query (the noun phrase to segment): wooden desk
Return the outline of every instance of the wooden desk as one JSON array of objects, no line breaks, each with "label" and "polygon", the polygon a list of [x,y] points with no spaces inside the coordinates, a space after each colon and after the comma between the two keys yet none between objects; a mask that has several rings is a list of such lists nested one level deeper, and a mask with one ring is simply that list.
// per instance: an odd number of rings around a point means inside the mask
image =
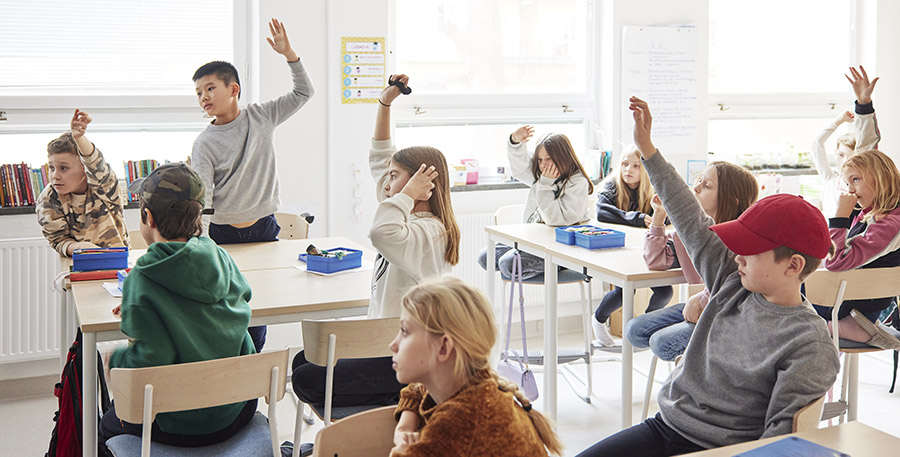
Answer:
[{"label": "wooden desk", "polygon": [[[318,319],[362,315],[366,314],[371,296],[371,270],[363,270],[330,276],[320,276],[293,268],[298,253],[303,251],[310,242],[322,247],[345,247],[361,249],[359,245],[345,238],[321,238],[308,240],[287,240],[275,242],[224,246],[230,253],[233,249],[242,261],[238,265],[253,290],[250,306],[253,310],[250,326],[295,322],[305,319]],[[101,281],[71,283],[70,288],[76,317],[83,334],[84,354],[90,354],[96,351],[97,342],[127,338],[119,329],[120,319],[110,312],[122,300],[112,297],[101,285]],[[84,411],[97,411],[97,396],[96,357],[83,357]],[[96,416],[88,414],[83,427],[83,456],[96,456],[98,438]],[[267,262],[276,266],[268,269],[261,268]],[[254,268],[245,271],[243,267]]]},{"label": "wooden desk", "polygon": [[[558,327],[557,322],[557,264],[580,272],[585,267],[594,278],[622,287],[623,327],[633,316],[634,289],[684,283],[685,279],[680,269],[652,271],[647,268],[642,256],[646,229],[608,224],[593,221],[589,224],[612,228],[626,233],[625,248],[592,250],[555,242],[555,228],[540,224],[520,224],[485,227],[488,237],[488,252],[493,251],[497,240],[511,246],[517,242],[520,249],[545,259],[545,335],[544,348],[545,354],[557,354]],[[631,427],[633,348],[626,338],[622,338],[622,428]],[[557,413],[556,394],[557,362],[555,357],[545,357],[544,395],[546,414],[555,420]],[[491,264],[495,263],[495,256],[488,255],[488,297],[494,299],[495,272]]]},{"label": "wooden desk", "polygon": [[847,454],[853,457],[884,456],[897,455],[900,448],[900,438],[883,432],[856,421],[853,421],[836,426],[753,441],[689,454],[685,456],[706,457],[731,457],[739,453],[748,451],[789,436],[796,436]]}]

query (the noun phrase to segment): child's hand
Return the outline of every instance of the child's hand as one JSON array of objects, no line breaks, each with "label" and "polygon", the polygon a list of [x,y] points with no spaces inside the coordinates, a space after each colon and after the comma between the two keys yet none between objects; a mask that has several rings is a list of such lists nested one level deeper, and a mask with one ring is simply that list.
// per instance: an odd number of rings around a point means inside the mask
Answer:
[{"label": "child's hand", "polygon": [[76,108],[70,124],[70,128],[73,138],[77,139],[83,137],[86,131],[88,124],[93,120],[87,113],[82,111]]},{"label": "child's hand", "polygon": [[416,443],[419,439],[419,432],[411,431],[395,430],[393,443],[394,441],[395,448],[399,448],[404,449],[408,446]]},{"label": "child's hand", "polygon": [[694,297],[690,297],[692,298],[688,300],[683,309],[683,316],[686,322],[691,323],[697,323],[704,308],[705,307],[700,306],[700,301]]},{"label": "child's hand", "polygon": [[121,305],[118,305],[112,309],[112,314],[116,316],[120,316],[121,312]]},{"label": "child's hand", "polygon": [[838,199],[838,203],[836,212],[835,217],[850,217],[851,214],[857,203],[858,199],[856,195],[845,192],[841,192],[841,194]]},{"label": "child's hand", "polygon": [[432,194],[432,190],[435,186],[433,181],[439,174],[432,165],[426,171],[426,165],[422,164],[416,172],[410,179],[401,191],[415,201],[425,201],[429,200]]},{"label": "child's hand", "polygon": [[845,111],[838,115],[834,120],[834,125],[840,125],[844,123],[850,122],[854,120],[855,116],[851,111]]},{"label": "child's hand", "polygon": [[[388,85],[381,91],[380,100],[381,104],[385,106],[390,106],[392,103],[401,93],[400,89],[396,86]],[[400,80],[402,82],[408,87],[408,83],[409,79],[407,75],[403,74],[395,74],[390,77],[390,81]]]},{"label": "child's hand", "polygon": [[287,61],[292,62],[299,60],[299,58],[293,49],[289,41],[286,30],[283,24],[273,17],[268,25],[272,36],[271,38],[267,37],[266,40],[276,52],[286,57]]},{"label": "child's hand", "polygon": [[664,226],[667,214],[660,199],[658,195],[654,195],[654,196],[651,200],[651,206],[653,209],[653,214],[651,218],[651,224],[647,224],[650,225]]},{"label": "child's hand", "polygon": [[651,129],[652,119],[647,102],[633,96],[629,99],[630,103],[629,108],[633,113],[634,123],[634,141],[643,158],[647,159],[656,153],[656,149],[653,145],[651,139]]},{"label": "child's hand", "polygon": [[546,177],[554,180],[560,176],[560,172],[556,166],[552,161],[548,160],[541,166],[541,173],[542,177]]},{"label": "child's hand", "polygon": [[528,141],[533,135],[534,131],[534,127],[530,125],[526,125],[519,128],[513,132],[510,136],[511,141],[516,144]]},{"label": "child's hand", "polygon": [[852,77],[845,74],[845,76],[851,84],[857,99],[857,103],[862,104],[867,104],[872,102],[871,95],[879,78],[877,77],[870,82],[866,72],[861,65],[858,70],[852,67],[849,68]]}]

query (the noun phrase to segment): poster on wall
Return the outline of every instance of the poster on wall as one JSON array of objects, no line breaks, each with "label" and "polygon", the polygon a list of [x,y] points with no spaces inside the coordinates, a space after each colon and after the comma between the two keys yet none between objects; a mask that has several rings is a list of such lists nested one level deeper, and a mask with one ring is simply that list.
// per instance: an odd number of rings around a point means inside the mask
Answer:
[{"label": "poster on wall", "polygon": [[383,37],[342,37],[341,75],[342,79],[342,104],[356,104],[377,103],[382,90],[386,83],[385,76],[385,46]]}]

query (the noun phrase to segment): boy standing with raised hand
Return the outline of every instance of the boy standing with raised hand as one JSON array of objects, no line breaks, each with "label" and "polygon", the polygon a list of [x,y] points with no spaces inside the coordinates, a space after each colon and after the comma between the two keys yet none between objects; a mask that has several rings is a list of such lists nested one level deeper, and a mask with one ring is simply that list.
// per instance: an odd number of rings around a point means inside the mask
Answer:
[{"label": "boy standing with raised hand", "polygon": [[635,118],[634,138],[653,185],[696,268],[710,292],[709,304],[697,323],[681,364],[674,370],[658,395],[660,411],[654,418],[610,436],[583,452],[583,456],[620,455],[647,456],[669,456],[790,433],[795,412],[824,395],[834,382],[840,365],[826,326],[800,292],[801,283],[832,249],[827,225],[820,211],[796,195],[779,194],[760,200],[735,220],[716,225],[706,216],[688,186],[652,144],[650,136],[651,118],[647,103],[632,96],[630,108]]},{"label": "boy standing with raised hand", "polygon": [[207,187],[206,202],[217,208],[209,223],[209,236],[219,244],[265,241],[275,241],[280,230],[273,213],[281,207],[273,137],[275,127],[286,120],[308,101],[314,92],[311,81],[297,54],[290,44],[284,25],[274,18],[268,25],[272,36],[266,39],[274,51],[285,57],[292,73],[293,87],[290,92],[276,99],[259,104],[252,103],[242,110],[238,105],[241,89],[237,70],[230,63],[219,61],[210,62],[200,67],[193,76],[199,104],[206,114],[215,118],[195,140],[191,157],[191,166],[200,175]]}]

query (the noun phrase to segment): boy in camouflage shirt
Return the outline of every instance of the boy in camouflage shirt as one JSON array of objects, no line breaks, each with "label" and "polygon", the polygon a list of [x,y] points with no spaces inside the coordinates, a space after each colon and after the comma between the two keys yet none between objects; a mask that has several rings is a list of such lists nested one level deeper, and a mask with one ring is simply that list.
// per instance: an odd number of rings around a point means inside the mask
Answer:
[{"label": "boy in camouflage shirt", "polygon": [[48,144],[48,159],[50,174],[50,181],[38,198],[37,213],[42,232],[52,247],[62,255],[71,256],[75,249],[98,247],[120,247],[130,245],[123,213],[124,209],[116,175],[105,161],[101,153],[85,136],[87,125],[93,120],[88,114],[76,109],[70,124],[70,130]]}]

